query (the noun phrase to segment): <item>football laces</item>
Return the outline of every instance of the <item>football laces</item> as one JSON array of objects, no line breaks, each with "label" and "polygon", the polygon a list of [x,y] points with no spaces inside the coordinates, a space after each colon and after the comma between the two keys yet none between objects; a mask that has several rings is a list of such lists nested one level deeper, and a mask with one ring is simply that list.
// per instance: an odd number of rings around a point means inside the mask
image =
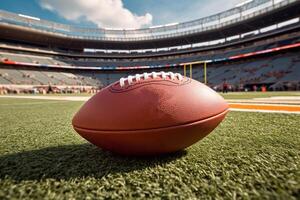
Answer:
[{"label": "football laces", "polygon": [[133,75],[135,76],[130,75],[126,78],[121,78],[119,82],[121,87],[124,87],[125,85],[126,80],[130,86],[131,85],[135,82],[138,82],[142,80],[146,80],[150,78],[156,79],[154,78],[160,77],[164,80],[166,80],[168,76],[171,80],[175,80],[176,78],[181,81],[183,80],[183,79],[182,75],[178,73],[169,72],[165,72],[161,71],[163,72],[155,72],[139,74]]}]

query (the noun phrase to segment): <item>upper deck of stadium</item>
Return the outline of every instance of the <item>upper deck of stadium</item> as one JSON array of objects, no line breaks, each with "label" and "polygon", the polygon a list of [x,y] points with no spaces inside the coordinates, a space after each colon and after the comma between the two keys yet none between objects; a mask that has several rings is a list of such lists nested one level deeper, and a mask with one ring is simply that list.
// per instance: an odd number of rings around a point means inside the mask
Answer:
[{"label": "upper deck of stadium", "polygon": [[214,15],[183,23],[176,23],[140,29],[120,29],[98,28],[85,28],[52,22],[33,17],[8,12],[4,11],[0,11],[0,36],[1,40],[32,43],[32,44],[52,46],[65,49],[74,49],[81,50],[89,48],[96,49],[115,49],[119,50],[138,49],[150,49],[189,45],[197,46],[197,44],[210,41],[225,39],[246,33],[250,33],[270,26],[296,18],[299,20],[300,0],[252,0],[239,5],[229,10]]}]

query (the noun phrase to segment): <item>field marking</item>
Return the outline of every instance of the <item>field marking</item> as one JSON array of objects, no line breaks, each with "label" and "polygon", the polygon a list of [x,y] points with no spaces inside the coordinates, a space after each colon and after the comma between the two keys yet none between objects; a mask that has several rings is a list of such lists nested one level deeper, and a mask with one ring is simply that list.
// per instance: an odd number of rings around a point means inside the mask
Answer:
[{"label": "field marking", "polygon": [[251,110],[258,111],[263,111],[278,112],[299,113],[300,115],[300,106],[298,105],[290,105],[272,104],[258,104],[240,103],[229,103],[229,107],[232,109],[236,109],[240,111],[244,110],[247,111]]},{"label": "field marking", "polygon": [[252,98],[255,100],[274,100],[272,99],[277,100],[299,100],[300,102],[300,96],[273,96],[269,97],[262,97]]},{"label": "field marking", "polygon": [[29,103],[31,102],[25,103],[14,103],[6,104],[8,103],[4,104],[0,104],[0,106],[11,106],[26,105],[38,105],[49,104],[62,103],[66,103],[69,101],[45,101],[41,102],[33,102]]},{"label": "field marking", "polygon": [[272,101],[262,100],[248,100],[236,99],[234,100],[230,99],[226,99],[227,102],[232,103],[243,103],[260,104],[266,104],[264,103],[271,104],[282,104],[286,105],[290,104],[295,105],[300,105],[300,101],[296,101],[276,100],[277,101],[273,100]]},{"label": "field marking", "polygon": [[238,105],[253,106],[261,107],[265,106],[272,107],[293,107],[300,108],[300,105],[290,104],[280,104],[266,103],[268,102],[262,103],[247,103],[249,102],[245,103],[243,102],[239,103],[235,103],[227,102],[231,105]]},{"label": "field marking", "polygon": [[246,109],[241,109],[233,108],[229,108],[230,111],[245,112],[251,112],[266,113],[274,113],[289,114],[300,114],[300,112],[287,111],[283,111],[269,110],[262,110]]}]

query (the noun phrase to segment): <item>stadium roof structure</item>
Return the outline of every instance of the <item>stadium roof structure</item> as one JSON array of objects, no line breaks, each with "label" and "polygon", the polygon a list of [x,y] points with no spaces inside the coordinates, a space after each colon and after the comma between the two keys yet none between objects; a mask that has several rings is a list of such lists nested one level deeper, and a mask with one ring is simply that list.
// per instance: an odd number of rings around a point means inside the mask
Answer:
[{"label": "stadium roof structure", "polygon": [[4,11],[0,11],[0,39],[10,41],[20,42],[66,49],[82,50],[86,48],[127,50],[134,49],[151,49],[168,47],[189,45],[204,42],[222,39],[253,31],[295,18],[299,17],[300,4],[300,0],[253,0],[243,4],[239,5],[229,10],[210,16],[187,22],[170,24],[140,29],[118,29],[96,28],[84,28],[52,22],[33,17],[8,12]]}]

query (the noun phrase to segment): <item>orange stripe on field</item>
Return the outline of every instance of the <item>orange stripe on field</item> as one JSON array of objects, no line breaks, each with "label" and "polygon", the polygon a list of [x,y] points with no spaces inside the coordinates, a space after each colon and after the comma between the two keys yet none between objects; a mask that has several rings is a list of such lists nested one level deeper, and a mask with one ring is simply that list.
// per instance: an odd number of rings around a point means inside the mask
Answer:
[{"label": "orange stripe on field", "polygon": [[287,111],[300,112],[300,106],[294,106],[288,105],[290,106],[278,105],[268,105],[250,104],[230,104],[229,102],[229,106],[230,108],[243,109],[247,109],[260,110],[264,110],[281,111]]}]

